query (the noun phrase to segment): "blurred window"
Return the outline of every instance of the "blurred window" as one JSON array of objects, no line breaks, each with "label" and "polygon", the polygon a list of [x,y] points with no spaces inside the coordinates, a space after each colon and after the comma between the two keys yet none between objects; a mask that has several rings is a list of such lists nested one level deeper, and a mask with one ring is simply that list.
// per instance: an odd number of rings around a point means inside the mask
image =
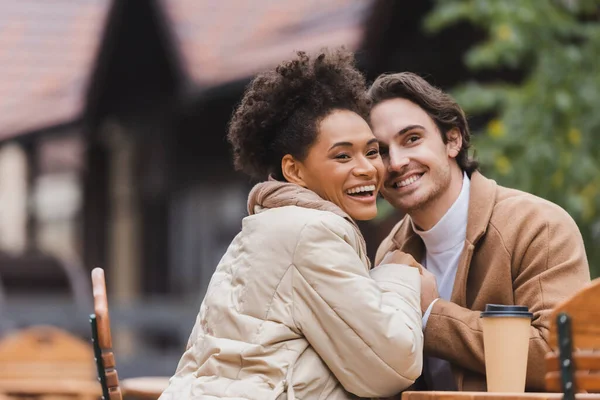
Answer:
[{"label": "blurred window", "polygon": [[32,191],[32,207],[36,222],[35,240],[38,250],[63,260],[77,260],[80,253],[79,230],[79,224],[82,205],[82,191],[81,172],[83,159],[82,154],[82,141],[80,137],[75,135],[65,136],[40,140],[37,155],[37,161],[39,168],[38,174],[34,179]]},{"label": "blurred window", "polygon": [[27,203],[27,177],[28,173],[27,158],[25,152],[21,146],[13,143],[0,147],[0,251],[15,255],[21,254],[26,249],[27,241],[27,222],[28,216]]},{"label": "blurred window", "polygon": [[217,265],[235,236],[240,232],[242,218],[247,215],[246,206],[248,189],[247,185],[224,182],[218,185],[212,184],[197,185],[179,193],[173,197],[170,221],[170,270],[171,292],[184,295],[199,296],[203,294]]}]

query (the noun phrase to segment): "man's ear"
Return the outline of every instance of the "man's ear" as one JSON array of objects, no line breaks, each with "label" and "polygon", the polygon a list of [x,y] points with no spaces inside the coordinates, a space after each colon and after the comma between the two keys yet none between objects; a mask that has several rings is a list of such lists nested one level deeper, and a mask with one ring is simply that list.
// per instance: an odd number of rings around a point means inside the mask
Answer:
[{"label": "man's ear", "polygon": [[460,130],[457,128],[453,128],[446,133],[447,142],[446,145],[448,156],[455,159],[458,155],[462,147],[462,136]]},{"label": "man's ear", "polygon": [[282,173],[284,177],[288,182],[297,184],[303,187],[307,187],[303,177],[303,165],[291,155],[287,154],[282,158],[281,165]]}]

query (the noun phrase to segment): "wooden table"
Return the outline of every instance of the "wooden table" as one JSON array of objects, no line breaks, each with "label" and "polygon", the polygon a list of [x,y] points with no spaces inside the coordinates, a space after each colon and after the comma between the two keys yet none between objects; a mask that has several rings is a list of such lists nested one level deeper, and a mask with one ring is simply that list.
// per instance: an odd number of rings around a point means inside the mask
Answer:
[{"label": "wooden table", "polygon": [[37,380],[31,379],[2,379],[0,382],[0,394],[7,395],[17,394],[26,395],[64,395],[75,396],[81,399],[97,399],[102,393],[100,384],[94,380],[87,381],[63,379],[41,379]]},{"label": "wooden table", "polygon": [[[97,400],[102,393],[99,381],[62,380],[8,380],[4,379],[0,381],[0,400],[3,400],[3,395],[17,394],[36,395],[66,395],[75,396],[80,399],[84,399]],[[156,400],[168,386],[169,377],[140,377],[125,379],[120,381],[120,386],[123,394],[127,397],[146,400]]]},{"label": "wooden table", "polygon": [[125,396],[129,397],[130,396],[139,399],[156,400],[168,386],[169,381],[169,377],[140,377],[138,378],[133,378],[125,379],[120,382],[121,389]]},{"label": "wooden table", "polygon": [[[431,391],[414,391],[416,392],[407,391],[402,394],[402,400],[497,400],[501,399],[514,400],[562,400],[564,394],[560,393],[510,393],[476,392],[453,392]],[[577,394],[575,398],[579,399],[600,400],[600,394]]]}]

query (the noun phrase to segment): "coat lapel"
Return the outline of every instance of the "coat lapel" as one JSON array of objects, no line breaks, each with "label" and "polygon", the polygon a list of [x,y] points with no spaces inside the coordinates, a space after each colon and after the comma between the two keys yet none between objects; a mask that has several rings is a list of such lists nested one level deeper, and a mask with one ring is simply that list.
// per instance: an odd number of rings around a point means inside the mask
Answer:
[{"label": "coat lapel", "polygon": [[393,248],[398,249],[403,252],[410,254],[417,262],[422,263],[422,260],[425,254],[425,249],[424,244],[419,236],[413,231],[410,216],[407,215],[392,240],[393,244]]},{"label": "coat lapel", "polygon": [[[478,172],[474,172],[471,177],[466,237],[459,263],[451,297],[451,301],[463,307],[467,307],[467,280],[474,251],[478,241],[486,232],[496,200],[496,191],[497,185],[495,181],[486,178]],[[425,252],[425,248],[421,238],[413,231],[410,216],[406,216],[392,240],[394,247],[412,255],[418,262],[422,262]]]},{"label": "coat lapel", "polygon": [[451,297],[451,301],[463,307],[467,307],[467,289],[466,285],[470,267],[475,247],[480,238],[484,235],[487,229],[495,203],[496,197],[496,189],[497,185],[495,181],[488,179],[478,172],[474,172],[471,177],[467,226],[466,237],[459,263]]}]

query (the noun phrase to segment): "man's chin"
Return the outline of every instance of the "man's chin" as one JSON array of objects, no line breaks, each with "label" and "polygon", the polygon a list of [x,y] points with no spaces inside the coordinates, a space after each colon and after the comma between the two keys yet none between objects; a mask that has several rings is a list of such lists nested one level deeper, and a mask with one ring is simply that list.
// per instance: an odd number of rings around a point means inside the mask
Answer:
[{"label": "man's chin", "polygon": [[396,209],[400,211],[405,214],[410,214],[417,211],[423,209],[426,203],[425,201],[420,201],[417,199],[404,197],[400,199],[395,198],[391,197],[390,198],[386,197],[385,199]]}]

